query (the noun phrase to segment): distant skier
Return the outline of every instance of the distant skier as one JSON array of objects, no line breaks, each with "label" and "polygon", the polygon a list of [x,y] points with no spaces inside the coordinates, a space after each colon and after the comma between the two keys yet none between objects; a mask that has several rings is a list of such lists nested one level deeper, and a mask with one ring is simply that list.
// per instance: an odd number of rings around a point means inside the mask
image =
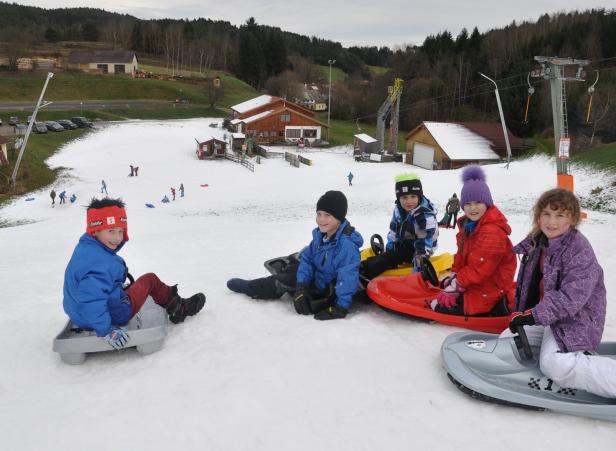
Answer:
[{"label": "distant skier", "polygon": [[77,197],[76,196],[74,193],[70,196],[70,200],[69,198],[71,204],[75,202]]},{"label": "distant skier", "polygon": [[161,201],[163,203],[168,203],[170,202],[168,197],[166,196],[168,195],[164,195],[164,196]]},{"label": "distant skier", "polygon": [[65,204],[66,202],[66,191],[62,191],[59,195],[59,204]]},{"label": "distant skier", "polygon": [[133,177],[135,175],[134,172],[134,167],[132,164],[128,166],[130,166],[130,172],[129,177]]},{"label": "distant skier", "polygon": [[138,176],[138,173],[139,167],[135,166],[134,169],[134,176]]},{"label": "distant skier", "polygon": [[176,191],[174,187],[172,187],[170,188],[172,196],[172,200],[175,201],[176,197]]},{"label": "distant skier", "polygon": [[[456,193],[453,193],[452,197],[448,201],[446,207],[446,211],[447,215],[449,215],[447,224],[447,228],[455,228],[456,226],[458,213],[460,210],[460,202],[458,198]],[[450,222],[453,218],[453,223]],[[451,223],[451,227],[450,224]]]},{"label": "distant skier", "polygon": [[51,201],[52,199],[52,208],[54,208],[55,204],[56,193],[54,189],[52,189],[50,193]]},{"label": "distant skier", "polygon": [[181,183],[179,188],[180,192],[180,197],[184,197],[184,188],[183,183]]},{"label": "distant skier", "polygon": [[347,175],[349,186],[352,186],[352,181],[354,177],[353,173],[350,171],[348,175]]},{"label": "distant skier", "polygon": [[108,194],[107,190],[107,186],[105,181],[103,179],[101,182],[101,194],[103,193],[107,195]]}]

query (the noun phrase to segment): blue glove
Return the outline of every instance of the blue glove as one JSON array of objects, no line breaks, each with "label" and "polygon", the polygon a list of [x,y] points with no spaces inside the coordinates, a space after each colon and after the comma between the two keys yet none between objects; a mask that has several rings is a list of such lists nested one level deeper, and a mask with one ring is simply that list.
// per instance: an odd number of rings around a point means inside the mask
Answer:
[{"label": "blue glove", "polygon": [[103,337],[107,342],[113,349],[118,350],[124,347],[128,341],[129,337],[124,330],[117,328],[119,329],[114,329],[105,336]]}]

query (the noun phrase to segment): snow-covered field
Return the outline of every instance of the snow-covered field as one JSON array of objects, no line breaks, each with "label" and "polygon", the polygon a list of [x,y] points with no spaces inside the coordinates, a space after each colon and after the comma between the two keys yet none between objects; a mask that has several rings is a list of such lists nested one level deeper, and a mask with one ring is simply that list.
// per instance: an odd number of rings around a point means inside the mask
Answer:
[{"label": "snow-covered field", "polygon": [[[195,158],[193,137],[222,132],[208,127],[211,119],[113,124],[65,147],[48,161],[50,166],[67,168],[53,188],[77,194],[77,203],[51,207],[49,188],[24,196],[0,212],[0,219],[19,225],[0,229],[0,241],[3,294],[0,327],[0,448],[7,450],[371,450],[441,449],[446,450],[583,449],[612,450],[616,444],[615,424],[552,413],[541,413],[477,402],[455,389],[442,369],[439,352],[442,340],[457,329],[398,316],[372,305],[358,305],[345,320],[322,322],[296,314],[289,300],[257,301],[228,291],[224,282],[234,276],[252,278],[266,275],[263,260],[298,250],[309,241],[317,198],[328,189],[344,190],[349,200],[349,219],[367,241],[372,233],[386,234],[394,199],[393,175],[412,169],[422,177],[425,194],[442,210],[451,193],[460,191],[460,171],[427,171],[398,163],[380,164],[356,163],[345,148],[305,153],[315,164],[294,168],[282,159],[262,159],[254,173],[231,161],[200,161]],[[133,349],[90,356],[82,366],[66,366],[50,348],[66,319],[61,306],[64,268],[85,225],[85,203],[98,194],[104,178],[111,196],[120,196],[127,202],[130,240],[121,252],[134,276],[154,270],[166,283],[179,284],[180,293],[206,292],[208,302],[201,314],[171,328],[162,351],[143,357]],[[485,167],[494,199],[511,221],[514,243],[530,230],[530,208],[538,195],[555,184],[555,165],[544,157],[513,163],[508,170],[499,165]],[[609,301],[604,340],[616,340],[614,215],[591,212],[581,229],[588,236],[605,271]],[[606,176],[574,170],[577,193],[587,195]],[[454,251],[454,231],[440,230],[439,251]],[[183,182],[187,196],[165,205],[159,200]],[[130,163],[140,167],[139,177],[127,177]],[[355,175],[352,188],[346,183],[349,170]]]}]

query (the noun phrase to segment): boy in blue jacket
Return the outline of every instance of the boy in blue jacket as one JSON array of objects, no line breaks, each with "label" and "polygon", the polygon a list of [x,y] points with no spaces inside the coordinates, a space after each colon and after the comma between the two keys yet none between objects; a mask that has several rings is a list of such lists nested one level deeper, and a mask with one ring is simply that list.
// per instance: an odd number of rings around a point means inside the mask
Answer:
[{"label": "boy in blue jacket", "polygon": [[[359,284],[360,248],[363,244],[363,238],[350,224],[346,217],[348,206],[346,197],[339,191],[328,191],[318,200],[316,208],[317,212],[316,221],[318,227],[313,230],[311,243],[302,251],[298,263],[289,265],[284,272],[264,278],[249,280],[234,278],[227,282],[228,288],[233,291],[246,294],[257,299],[266,299],[279,298],[286,292],[294,293],[294,306],[297,313],[305,315],[313,314],[316,320],[325,320],[345,318]],[[333,287],[330,306],[323,306],[311,301],[328,296],[330,287]]]},{"label": "boy in blue jacket", "polygon": [[169,286],[161,282],[153,272],[140,277],[125,290],[124,283],[129,273],[124,260],[117,254],[128,240],[126,211],[123,202],[119,199],[104,198],[99,200],[94,198],[88,207],[86,233],[81,236],[65,271],[63,308],[73,323],[83,329],[96,331],[97,336],[104,338],[115,350],[125,346],[129,337],[121,328],[137,313],[145,302],[148,296],[152,296],[155,302],[167,310],[170,320],[176,324],[184,321],[187,316],[196,315],[205,305],[205,295],[200,292],[185,300],[178,295],[176,286]]},{"label": "boy in blue jacket", "polygon": [[395,181],[396,204],[394,208],[389,230],[385,252],[368,258],[362,264],[360,270],[362,278],[370,280],[388,269],[393,269],[403,263],[413,263],[414,272],[420,271],[425,260],[431,256],[437,246],[438,230],[437,210],[428,198],[424,196],[421,181],[415,173],[404,173],[396,176]]}]

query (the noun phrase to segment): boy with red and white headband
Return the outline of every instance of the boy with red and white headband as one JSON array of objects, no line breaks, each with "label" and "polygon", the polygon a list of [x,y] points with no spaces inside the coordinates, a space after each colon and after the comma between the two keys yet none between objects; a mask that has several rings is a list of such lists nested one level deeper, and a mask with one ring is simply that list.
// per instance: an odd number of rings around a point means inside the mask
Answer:
[{"label": "boy with red and white headband", "polygon": [[202,309],[205,303],[205,295],[200,292],[185,300],[178,295],[176,286],[169,286],[161,282],[153,272],[140,277],[126,289],[122,288],[129,272],[124,261],[117,253],[128,240],[126,211],[123,202],[119,199],[93,199],[88,207],[86,233],[81,236],[65,271],[63,307],[74,324],[84,329],[94,330],[98,336],[103,338],[115,349],[124,348],[129,338],[121,328],[141,309],[148,296],[152,296],[155,302],[167,310],[170,320],[176,324],[184,321],[185,317],[194,315]]}]

